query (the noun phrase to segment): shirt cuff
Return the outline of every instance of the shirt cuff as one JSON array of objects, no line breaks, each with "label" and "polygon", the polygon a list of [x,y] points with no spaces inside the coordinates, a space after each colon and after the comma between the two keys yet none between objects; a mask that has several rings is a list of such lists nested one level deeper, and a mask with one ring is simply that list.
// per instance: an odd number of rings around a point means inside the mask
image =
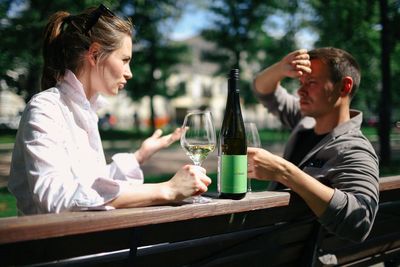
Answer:
[{"label": "shirt cuff", "polygon": [[328,206],[322,215],[322,216],[319,217],[319,221],[324,225],[331,225],[332,223],[337,217],[340,212],[345,206],[347,202],[347,197],[345,193],[335,188],[334,193],[328,205]]},{"label": "shirt cuff", "polygon": [[128,180],[133,184],[142,184],[144,180],[144,176],[142,171],[137,160],[136,159],[133,153],[117,153],[119,154],[115,154],[112,158],[113,162],[118,170],[115,175],[113,179],[119,180],[123,180],[128,181]]},{"label": "shirt cuff", "polygon": [[[123,184],[109,179],[101,178],[97,178],[92,185],[89,191],[80,191],[78,196],[76,196],[75,204],[73,210],[83,211],[86,210],[110,210],[115,208],[106,204],[118,197],[120,195],[123,188]],[[92,192],[91,196],[86,194]]]},{"label": "shirt cuff", "polygon": [[131,183],[127,181],[119,181],[111,180],[103,178],[96,179],[91,188],[98,193],[98,197],[91,203],[84,203],[86,204],[81,203],[81,205],[77,205],[74,210],[81,211],[99,211],[114,210],[114,207],[107,204],[121,195],[124,191],[128,191]]}]

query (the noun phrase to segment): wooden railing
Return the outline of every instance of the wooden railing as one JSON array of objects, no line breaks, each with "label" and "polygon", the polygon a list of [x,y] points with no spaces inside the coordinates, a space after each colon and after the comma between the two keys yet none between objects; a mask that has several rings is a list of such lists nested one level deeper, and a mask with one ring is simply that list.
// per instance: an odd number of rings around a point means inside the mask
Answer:
[{"label": "wooden railing", "polygon": [[[68,213],[5,218],[0,220],[0,266],[35,264],[46,266],[192,266],[307,266],[311,264],[320,264],[319,256],[334,255],[340,265],[353,264],[359,261],[365,263],[398,259],[400,252],[399,204],[400,200],[400,176],[382,178],[380,183],[381,197],[380,209],[371,236],[362,244],[352,244],[329,235],[310,248],[310,237],[315,229],[315,218],[301,199],[289,192],[253,192],[240,201],[217,199],[205,204],[181,204],[97,212],[68,212]],[[316,255],[316,249],[324,253]]]}]

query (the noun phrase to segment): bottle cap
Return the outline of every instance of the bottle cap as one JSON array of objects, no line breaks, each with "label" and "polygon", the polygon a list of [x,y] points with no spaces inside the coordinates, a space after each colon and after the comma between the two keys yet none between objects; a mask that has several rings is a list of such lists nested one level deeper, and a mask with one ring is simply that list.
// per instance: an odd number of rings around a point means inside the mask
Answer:
[{"label": "bottle cap", "polygon": [[229,76],[230,78],[239,79],[239,69],[231,69],[230,74],[229,72]]}]

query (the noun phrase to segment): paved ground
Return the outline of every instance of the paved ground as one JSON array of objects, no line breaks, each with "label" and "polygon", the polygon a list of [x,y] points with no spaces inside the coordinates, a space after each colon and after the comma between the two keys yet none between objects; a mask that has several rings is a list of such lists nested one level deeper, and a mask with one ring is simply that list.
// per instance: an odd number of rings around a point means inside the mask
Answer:
[{"label": "paved ground", "polygon": [[[147,163],[142,166],[144,171],[145,175],[151,175],[163,173],[173,173],[182,166],[187,163],[191,163],[189,159],[180,148],[173,148],[167,149],[161,151],[152,157]],[[6,186],[9,174],[12,150],[12,148],[4,146],[0,148],[0,188],[1,188]],[[204,162],[204,166],[208,171],[212,172],[216,171],[216,161],[217,163],[216,153],[214,153]],[[106,156],[108,160],[114,153],[124,151],[129,151],[129,146],[123,148],[121,145],[116,148],[111,147],[105,150]]]},{"label": "paved ground", "polygon": [[11,158],[12,145],[11,144],[9,145],[1,145],[0,148],[0,188],[4,187],[6,186],[9,173]]},{"label": "paved ground", "polygon": [[[163,173],[175,173],[179,168],[185,164],[191,163],[190,159],[186,155],[183,150],[179,148],[176,148],[165,150],[158,153],[148,162],[142,167],[145,175],[149,175]],[[218,165],[217,151],[215,151],[209,155],[207,159],[203,162],[202,166],[207,170],[207,172],[213,173],[217,172],[217,163]],[[269,146],[269,149],[272,152],[276,154],[281,154],[282,149],[282,145]]]},{"label": "paved ground", "polygon": [[[163,174],[167,173],[172,174],[176,172],[183,165],[191,162],[182,149],[178,146],[174,146],[173,148],[164,149],[152,157],[147,163],[142,166],[145,176],[150,175]],[[6,186],[9,173],[12,149],[12,144],[7,145],[0,145],[0,188],[1,188]],[[104,142],[104,148],[106,156],[108,160],[112,154],[119,152],[127,152],[138,146],[138,144],[130,141],[115,141],[113,142]],[[217,153],[215,150],[204,162],[202,166],[206,168],[207,172],[216,172],[217,168]],[[263,145],[263,147],[274,153],[279,155],[282,154],[283,144],[276,144],[274,145]],[[400,145],[398,141],[397,143],[392,145],[393,154],[400,155]]]},{"label": "paved ground", "polygon": [[[145,176],[147,175],[166,174],[164,173],[172,174],[176,172],[180,167],[191,162],[184,152],[179,146],[175,146],[175,147],[162,150],[156,154],[147,162],[142,166]],[[0,145],[0,188],[5,187],[6,186],[10,168],[12,149],[12,145]],[[107,160],[111,155],[117,152],[125,152],[130,150],[135,145],[128,141],[120,141],[122,142],[105,143],[104,147]],[[216,172],[217,168],[217,153],[215,150],[204,162],[202,166],[206,168],[207,172]],[[280,154],[282,149],[282,145],[275,145],[268,148],[271,152]]]}]

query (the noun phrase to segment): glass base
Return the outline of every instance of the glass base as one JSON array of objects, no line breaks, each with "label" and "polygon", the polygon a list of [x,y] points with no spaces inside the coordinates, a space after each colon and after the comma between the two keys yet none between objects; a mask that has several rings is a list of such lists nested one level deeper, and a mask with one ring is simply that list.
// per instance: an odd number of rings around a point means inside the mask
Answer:
[{"label": "glass base", "polygon": [[252,191],[251,184],[251,178],[248,178],[247,181],[247,192],[251,192]]},{"label": "glass base", "polygon": [[209,203],[213,200],[211,198],[202,196],[191,196],[193,197],[189,197],[183,200],[184,203],[194,204],[195,203],[200,204]]}]

